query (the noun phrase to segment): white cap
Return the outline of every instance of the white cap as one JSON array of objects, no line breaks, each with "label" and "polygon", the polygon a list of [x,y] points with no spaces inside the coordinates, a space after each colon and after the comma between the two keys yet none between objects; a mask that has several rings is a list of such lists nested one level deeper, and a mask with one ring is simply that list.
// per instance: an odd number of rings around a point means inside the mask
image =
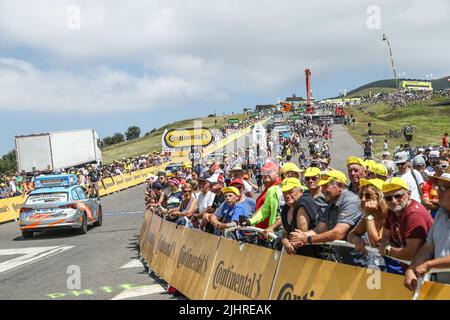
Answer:
[{"label": "white cap", "polygon": [[397,164],[403,163],[409,161],[408,153],[404,151],[403,152],[399,152],[395,154],[394,159],[394,163]]},{"label": "white cap", "polygon": [[430,158],[440,158],[440,154],[439,151],[433,150],[435,151],[430,151],[429,155],[427,156]]},{"label": "white cap", "polygon": [[423,152],[426,151],[422,148],[419,148],[418,151],[419,152]]},{"label": "white cap", "polygon": [[391,154],[387,151],[383,151],[382,154],[382,156],[386,156],[385,155],[389,156]]}]

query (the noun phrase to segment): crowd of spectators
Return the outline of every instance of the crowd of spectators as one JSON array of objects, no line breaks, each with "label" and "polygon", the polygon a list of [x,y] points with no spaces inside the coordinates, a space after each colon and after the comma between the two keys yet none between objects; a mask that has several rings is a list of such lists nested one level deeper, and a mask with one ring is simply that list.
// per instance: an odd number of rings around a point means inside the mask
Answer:
[{"label": "crowd of spectators", "polygon": [[[407,149],[398,148],[391,161],[389,152],[383,152],[382,161],[364,160],[355,156],[346,159],[347,172],[341,172],[321,163],[310,163],[305,169],[277,154],[267,157],[252,179],[249,168],[245,167],[240,158],[234,159],[234,163],[215,162],[204,164],[201,171],[195,171],[189,163],[184,163],[182,169],[172,172],[160,172],[154,177],[148,179],[145,197],[147,208],[174,222],[215,234],[220,235],[233,224],[241,227],[254,226],[264,229],[263,234],[274,234],[278,236],[278,248],[274,242],[275,250],[283,247],[288,254],[300,254],[368,268],[375,268],[392,273],[405,275],[405,286],[411,290],[415,289],[418,278],[433,268],[448,268],[450,264],[450,228],[448,223],[450,206],[449,149],[421,150],[413,155]],[[336,240],[342,240],[352,243],[354,247],[335,247],[324,249],[323,243],[328,243]],[[434,279],[440,282],[450,283],[449,273],[442,273]],[[301,137],[297,127],[293,126],[294,136]],[[262,184],[257,183],[258,174]]]}]

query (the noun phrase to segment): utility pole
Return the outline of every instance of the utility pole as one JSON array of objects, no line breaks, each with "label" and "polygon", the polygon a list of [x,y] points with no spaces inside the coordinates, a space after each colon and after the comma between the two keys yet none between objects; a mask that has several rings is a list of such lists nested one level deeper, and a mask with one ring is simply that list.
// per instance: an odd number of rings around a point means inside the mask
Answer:
[{"label": "utility pole", "polygon": [[390,43],[386,35],[387,34],[383,34],[383,36],[382,41],[386,41],[387,44],[389,49],[390,56],[392,68],[394,76],[396,88],[398,88],[398,79],[395,65],[393,57],[392,50]]}]

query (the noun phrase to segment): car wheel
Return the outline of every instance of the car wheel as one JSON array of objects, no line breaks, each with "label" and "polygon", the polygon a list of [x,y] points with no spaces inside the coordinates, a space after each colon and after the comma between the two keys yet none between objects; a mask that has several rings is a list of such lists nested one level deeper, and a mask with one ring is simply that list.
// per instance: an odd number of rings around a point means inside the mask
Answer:
[{"label": "car wheel", "polygon": [[102,225],[102,209],[103,208],[99,207],[98,217],[96,222],[94,224],[95,227],[98,227]]},{"label": "car wheel", "polygon": [[33,237],[33,232],[31,231],[22,231],[22,235],[24,239],[29,239]]},{"label": "car wheel", "polygon": [[83,214],[83,217],[82,224],[78,230],[77,229],[78,233],[79,234],[86,234],[88,230],[87,218],[86,214]]}]

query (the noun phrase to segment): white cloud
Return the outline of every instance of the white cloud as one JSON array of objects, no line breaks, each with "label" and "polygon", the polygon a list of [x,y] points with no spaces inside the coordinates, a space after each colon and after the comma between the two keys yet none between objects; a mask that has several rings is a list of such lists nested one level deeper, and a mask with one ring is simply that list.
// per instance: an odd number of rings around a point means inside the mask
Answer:
[{"label": "white cloud", "polygon": [[[91,113],[108,111],[113,112],[137,110],[145,108],[160,108],[199,100],[202,96],[211,94],[209,87],[203,84],[187,81],[180,77],[152,77],[146,74],[139,77],[105,66],[98,67],[82,74],[74,74],[60,70],[42,71],[27,62],[11,58],[0,58],[0,86],[3,92],[0,96],[0,110],[12,110],[16,111],[29,110],[47,112],[76,112]],[[224,99],[223,95],[215,98]]]},{"label": "white cloud", "polygon": [[[384,69],[386,49],[380,38],[386,32],[391,40],[398,69],[410,76],[431,73],[441,76],[446,75],[450,69],[448,31],[450,27],[450,3],[445,0],[419,1],[362,0],[320,1],[309,2],[286,0],[188,0],[117,1],[111,0],[55,0],[15,1],[0,0],[0,49],[7,52],[32,50],[33,56],[20,59],[29,61],[2,60],[1,84],[9,88],[6,97],[0,97],[0,109],[13,108],[17,109],[36,108],[47,111],[64,109],[103,110],[109,105],[118,110],[126,108],[150,108],[162,103],[169,105],[186,102],[210,101],[212,96],[222,101],[240,94],[259,94],[284,88],[290,84],[303,82],[305,67],[311,67],[314,76],[335,73],[350,73],[362,69]],[[381,8],[381,30],[367,30],[367,7],[374,4]],[[80,7],[80,30],[66,27],[70,18],[67,10],[72,4]],[[131,64],[141,70],[138,77],[121,65]],[[35,59],[50,67],[40,69],[36,67]],[[12,70],[14,63],[22,66]]]}]

